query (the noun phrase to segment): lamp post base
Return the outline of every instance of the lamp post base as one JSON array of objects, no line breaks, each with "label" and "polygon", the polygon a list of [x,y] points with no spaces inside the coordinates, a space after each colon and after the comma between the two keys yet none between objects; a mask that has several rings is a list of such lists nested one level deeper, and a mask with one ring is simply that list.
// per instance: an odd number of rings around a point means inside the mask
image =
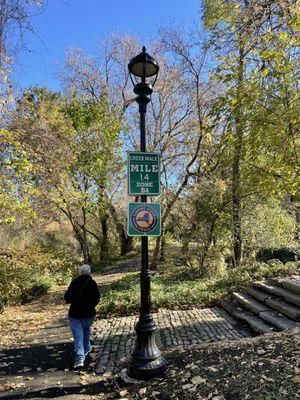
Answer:
[{"label": "lamp post base", "polygon": [[156,377],[162,377],[164,373],[167,369],[165,357],[161,356],[158,359],[142,363],[140,360],[139,362],[135,361],[134,365],[130,364],[128,371],[128,376],[133,379],[138,380],[149,380]]},{"label": "lamp post base", "polygon": [[155,338],[157,328],[150,313],[140,317],[135,329],[137,334],[137,337],[135,349],[128,367],[128,377],[139,380],[148,380],[152,378],[162,376],[167,368],[167,363],[157,346]]}]

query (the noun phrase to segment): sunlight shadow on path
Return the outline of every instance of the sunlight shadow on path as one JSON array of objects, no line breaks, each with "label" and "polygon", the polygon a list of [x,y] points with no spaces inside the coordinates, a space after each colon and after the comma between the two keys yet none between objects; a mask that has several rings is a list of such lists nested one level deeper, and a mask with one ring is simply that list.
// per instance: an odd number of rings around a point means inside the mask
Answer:
[{"label": "sunlight shadow on path", "polygon": [[[173,311],[167,310],[161,310],[159,313],[153,314],[158,329],[157,334],[157,342],[162,351],[177,346],[191,346],[189,345],[226,340],[237,340],[253,336],[246,328],[241,325],[232,323],[224,317],[224,313],[217,308],[178,310]],[[135,336],[134,327],[138,319],[137,315],[119,318],[100,319],[95,322],[93,334],[95,351],[97,352],[93,360],[97,366],[97,373],[111,373],[120,370],[120,363],[123,364],[128,360],[133,350],[135,342]]]}]

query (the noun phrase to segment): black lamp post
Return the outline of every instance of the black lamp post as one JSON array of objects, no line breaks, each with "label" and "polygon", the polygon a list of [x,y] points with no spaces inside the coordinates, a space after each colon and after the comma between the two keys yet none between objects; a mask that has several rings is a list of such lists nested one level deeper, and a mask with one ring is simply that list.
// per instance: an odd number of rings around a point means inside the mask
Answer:
[{"label": "black lamp post", "polygon": [[[150,278],[151,274],[148,264],[148,237],[143,236],[141,239],[141,268],[140,283],[141,303],[139,320],[135,328],[137,335],[136,345],[129,365],[128,374],[131,378],[138,379],[149,379],[153,377],[161,375],[166,369],[166,361],[162,356],[155,339],[155,333],[157,329],[151,313],[150,284]],[[145,119],[148,104],[153,90],[152,88],[156,81],[159,69],[157,61],[146,52],[146,48],[143,47],[142,52],[131,60],[128,65],[131,79],[134,86],[134,93],[137,94],[136,100],[139,105],[140,121],[140,152],[146,152],[146,142]],[[141,195],[141,202],[147,202],[147,195]],[[147,83],[146,78],[153,78]]]}]

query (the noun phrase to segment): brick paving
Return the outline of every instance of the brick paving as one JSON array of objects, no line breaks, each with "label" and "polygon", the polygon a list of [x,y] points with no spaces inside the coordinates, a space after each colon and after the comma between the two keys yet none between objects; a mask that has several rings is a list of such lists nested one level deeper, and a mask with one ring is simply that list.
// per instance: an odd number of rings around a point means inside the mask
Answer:
[{"label": "brick paving", "polygon": [[[163,310],[153,315],[158,328],[157,333],[157,343],[162,350],[177,346],[185,346],[213,341],[230,340],[236,340],[251,336],[251,333],[245,328],[231,321],[224,317],[224,312],[217,308],[207,308],[205,309],[175,310],[177,311]],[[96,370],[99,374],[116,372],[120,370],[120,365],[128,360],[133,350],[135,342],[135,333],[134,328],[139,316],[130,316],[126,317],[105,319],[100,319],[95,322],[93,328],[93,335],[94,349],[96,353]]]}]

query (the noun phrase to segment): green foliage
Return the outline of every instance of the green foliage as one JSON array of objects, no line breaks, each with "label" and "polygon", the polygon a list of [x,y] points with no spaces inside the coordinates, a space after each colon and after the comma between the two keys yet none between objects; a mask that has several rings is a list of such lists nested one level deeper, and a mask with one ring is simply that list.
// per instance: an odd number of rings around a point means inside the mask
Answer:
[{"label": "green foliage", "polygon": [[235,2],[230,3],[230,2],[223,0],[204,0],[203,3],[203,19],[205,28],[209,29],[213,29],[222,21],[229,22],[230,18],[230,13],[232,10]]},{"label": "green foliage", "polygon": [[[294,228],[292,216],[271,199],[281,200],[285,196],[295,195],[299,189],[299,85],[298,44],[299,10],[293,2],[255,2],[215,0],[203,0],[203,25],[208,31],[200,39],[196,29],[186,45],[180,33],[172,35],[169,41],[176,58],[166,53],[160,58],[162,73],[157,83],[157,91],[148,108],[148,147],[161,150],[163,171],[162,176],[164,192],[161,201],[165,204],[164,231],[181,240],[186,250],[182,261],[188,263],[194,277],[207,278],[226,275],[225,259],[239,243],[244,248],[246,258],[252,258],[261,247],[276,247],[290,244]],[[58,220],[58,212],[72,231],[85,260],[91,260],[101,268],[100,260],[116,253],[116,232],[122,239],[125,216],[124,170],[125,158],[120,137],[124,139],[126,146],[136,146],[137,124],[128,107],[132,103],[127,93],[127,77],[123,70],[133,46],[131,39],[114,40],[105,48],[104,64],[75,50],[65,66],[65,92],[52,92],[45,88],[33,87],[26,90],[11,110],[7,106],[7,94],[0,94],[0,109],[7,114],[0,130],[0,222],[13,239],[21,242],[19,231],[33,231],[36,218],[47,223]],[[9,91],[9,59],[4,58],[0,68],[0,86]],[[70,235],[65,238],[52,235],[48,242],[57,250],[71,242]],[[125,126],[133,130],[129,137],[125,133]],[[48,287],[45,281],[40,287]],[[206,63],[204,53],[209,55]]]},{"label": "green foliage", "polygon": [[[230,2],[208,0],[204,2],[204,21],[210,32],[217,65],[214,70],[214,78],[222,82],[224,90],[216,99],[215,105],[212,109],[212,117],[218,120],[226,119],[230,128],[237,115],[242,123],[243,141],[240,153],[242,160],[241,167],[242,171],[241,194],[256,190],[267,195],[279,195],[288,192],[295,193],[299,185],[299,165],[298,156],[300,143],[298,134],[299,124],[299,82],[297,77],[299,73],[298,53],[299,39],[296,33],[296,27],[299,22],[299,11],[296,3],[285,3],[283,8],[276,1],[269,9],[257,2],[246,4],[238,0]],[[224,42],[229,50],[224,52]],[[273,21],[277,23],[273,30]]]},{"label": "green foliage", "polygon": [[199,271],[199,277],[209,277],[207,278],[216,277],[221,277],[225,275],[227,267],[225,260],[224,253],[224,249],[217,245],[213,245],[206,251],[204,261]]},{"label": "green foliage", "polygon": [[135,311],[137,306],[139,303],[139,277],[137,273],[130,273],[127,277],[117,282],[110,285],[109,287],[105,286],[101,288],[101,300],[98,306],[98,312],[101,317],[117,314],[118,315],[126,315],[128,312],[131,313]]},{"label": "green foliage", "polygon": [[230,233],[229,190],[228,183],[224,180],[215,178],[203,179],[199,183],[193,186],[183,202],[184,213],[174,216],[180,229],[174,227],[174,233],[179,233],[183,245],[182,260],[189,265],[194,268],[199,278],[207,277],[223,273],[225,268],[224,258],[230,239]]},{"label": "green foliage", "polygon": [[227,288],[231,290],[235,290],[242,286],[246,286],[257,280],[262,280],[270,278],[275,278],[280,276],[284,276],[295,270],[296,271],[299,263],[290,263],[285,264],[279,263],[275,263],[271,265],[262,262],[252,261],[247,260],[242,266],[234,270],[230,270],[226,278],[222,282]]},{"label": "green foliage", "polygon": [[[35,192],[31,193],[31,202],[46,200],[48,207],[58,210],[68,219],[85,259],[91,254],[90,248],[95,242],[98,249],[98,254],[95,260],[99,259],[99,251],[101,240],[101,219],[107,217],[109,213],[108,195],[114,188],[122,166],[120,151],[119,133],[122,128],[117,107],[112,110],[105,96],[98,99],[88,100],[73,93],[72,97],[66,97],[59,93],[49,91],[45,88],[33,87],[23,93],[19,101],[9,132],[12,138],[16,135],[20,140],[20,151],[25,154],[30,166],[29,179]],[[13,157],[17,154],[16,150],[12,149]],[[47,210],[39,210],[42,215]]]},{"label": "green foliage", "polygon": [[[300,186],[299,159],[299,79],[299,39],[296,32],[296,26],[299,21],[299,9],[295,2],[285,2],[283,8],[281,3],[274,2],[267,7],[264,2],[247,2],[236,0],[230,2],[206,0],[204,4],[204,25],[209,31],[210,43],[215,61],[212,73],[214,80],[219,81],[222,89],[215,99],[210,115],[215,127],[225,128],[221,143],[226,147],[221,160],[222,173],[232,185],[232,244],[237,265],[241,260],[243,246],[247,257],[252,256],[263,240],[265,246],[276,246],[286,244],[293,230],[291,219],[283,211],[281,217],[269,211],[270,221],[260,213],[261,221],[256,221],[249,209],[245,210],[249,196],[255,195],[259,203],[259,197],[281,199],[288,194],[295,194]],[[231,171],[225,165],[232,165]],[[267,244],[267,240],[277,242]],[[276,230],[273,236],[272,227]]]},{"label": "green foliage", "polygon": [[30,202],[31,197],[34,193],[30,174],[32,169],[32,165],[25,151],[22,147],[20,136],[15,132],[11,132],[6,129],[0,129],[0,149],[1,155],[0,159],[1,163],[0,178],[0,225],[7,224],[12,224],[20,214],[29,221],[36,216]]},{"label": "green foliage", "polygon": [[[284,276],[290,273],[296,272],[300,263],[275,263],[271,265],[261,262],[248,262],[242,266],[233,270],[224,271],[223,274],[216,274],[207,278],[199,279],[199,271],[189,266],[184,265],[180,267],[173,264],[173,266],[168,259],[168,269],[155,275],[152,280],[151,287],[151,299],[154,311],[156,311],[160,308],[178,309],[185,309],[193,306],[204,307],[215,305],[219,302],[219,300],[238,288],[251,284],[254,280],[260,280],[275,277]],[[140,303],[140,292],[139,277],[138,273],[131,273],[119,281],[110,285],[104,286],[101,290],[101,300],[98,306],[98,312],[101,317],[112,315],[126,315],[138,312]]]},{"label": "green foliage", "polygon": [[72,144],[73,152],[75,158],[72,165],[69,166],[73,173],[76,171],[79,177],[91,179],[94,181],[95,189],[99,186],[109,185],[107,181],[110,175],[116,175],[120,167],[119,163],[120,159],[118,156],[119,145],[118,138],[121,127],[120,121],[110,109],[108,101],[104,98],[98,101],[93,102],[75,97],[68,102],[62,111],[69,117],[72,126],[75,130],[74,135],[74,140]]},{"label": "green foliage", "polygon": [[[287,245],[292,242],[295,230],[295,224],[294,217],[287,212],[281,205],[275,202],[267,202],[263,204],[254,205],[250,201],[245,208],[243,220],[243,229],[244,247],[245,255],[252,257],[261,248],[265,248],[283,246]],[[274,259],[278,257],[270,257]]]},{"label": "green foliage", "polygon": [[66,284],[74,274],[76,263],[78,266],[78,261],[70,258],[65,254],[56,254],[38,249],[27,249],[23,251],[18,250],[2,252],[0,255],[0,299],[5,303],[21,303],[33,300],[48,291],[53,284]]},{"label": "green foliage", "polygon": [[278,261],[283,263],[292,262],[300,260],[300,248],[298,247],[282,247],[278,248],[263,248],[259,250],[256,256],[257,261],[268,262],[273,262],[274,265],[275,260],[279,260]]},{"label": "green foliage", "polygon": [[36,299],[47,293],[51,287],[55,282],[53,278],[52,279],[50,275],[45,275],[41,276],[37,274],[38,275],[29,276],[28,279],[26,290],[25,290],[21,292],[19,301],[22,303],[26,303]]}]

